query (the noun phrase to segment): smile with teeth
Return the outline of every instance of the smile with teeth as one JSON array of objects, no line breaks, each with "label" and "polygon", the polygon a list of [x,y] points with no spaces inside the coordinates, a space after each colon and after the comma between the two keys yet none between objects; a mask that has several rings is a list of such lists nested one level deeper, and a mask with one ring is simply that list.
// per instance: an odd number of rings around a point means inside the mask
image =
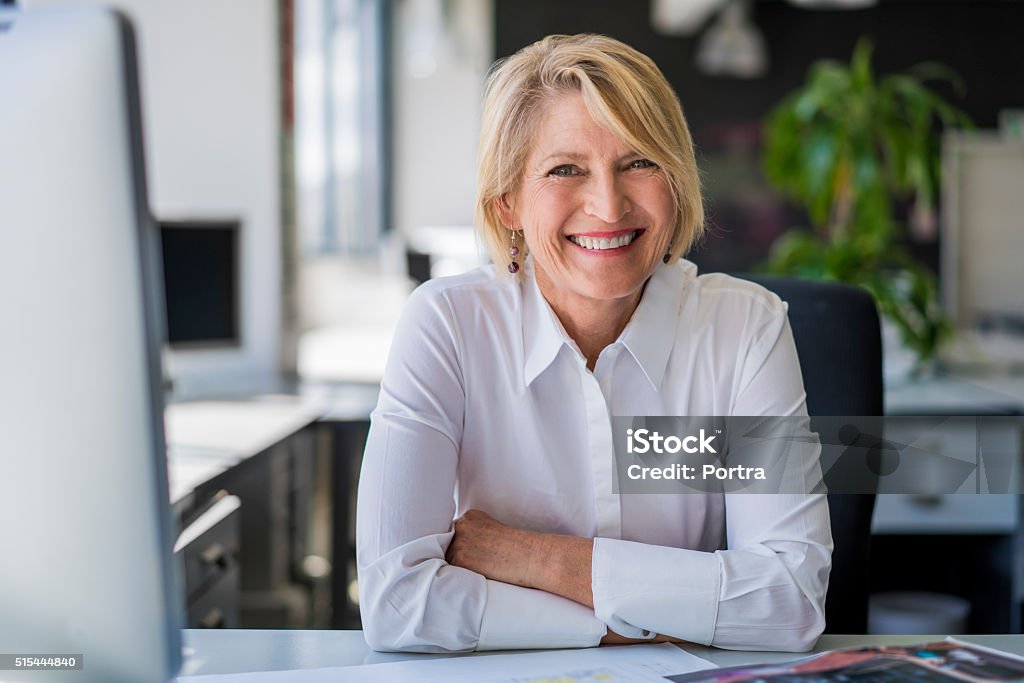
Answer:
[{"label": "smile with teeth", "polygon": [[627,246],[640,234],[641,230],[635,230],[629,233],[624,233],[618,236],[610,238],[605,238],[589,237],[581,235],[569,235],[567,238],[575,244],[589,250],[605,250],[614,249]]}]

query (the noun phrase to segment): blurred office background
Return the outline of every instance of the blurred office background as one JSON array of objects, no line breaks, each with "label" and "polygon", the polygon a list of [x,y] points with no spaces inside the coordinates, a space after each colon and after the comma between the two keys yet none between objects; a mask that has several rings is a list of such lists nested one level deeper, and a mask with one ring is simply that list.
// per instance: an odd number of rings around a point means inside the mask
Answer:
[{"label": "blurred office background", "polygon": [[[416,283],[487,262],[472,230],[476,143],[483,78],[492,62],[549,33],[599,32],[619,38],[653,57],[678,92],[697,146],[709,216],[709,238],[689,256],[705,271],[747,271],[765,263],[776,240],[792,227],[810,225],[807,211],[768,182],[763,163],[765,119],[821,59],[848,63],[859,38],[872,40],[875,73],[901,72],[923,61],[945,64],[963,84],[935,83],[935,92],[970,116],[973,134],[945,133],[930,123],[946,162],[930,212],[912,198],[894,198],[894,242],[938,282],[941,305],[956,331],[926,364],[889,323],[885,333],[886,411],[906,415],[1024,415],[1024,277],[1017,265],[1024,248],[1024,54],[1020,46],[1024,3],[1011,0],[258,0],[113,0],[134,22],[138,33],[150,197],[163,237],[170,342],[165,352],[172,494],[181,526],[195,530],[184,545],[191,626],[358,627],[351,535],[352,498],[366,426],[398,313]],[[873,526],[871,588],[876,594],[927,590],[924,608],[970,632],[1020,632],[1024,588],[1020,510],[1017,496],[892,496],[880,496]],[[74,0],[27,0],[25,6],[68,4]],[[1019,430],[1007,437],[1020,448]]]}]

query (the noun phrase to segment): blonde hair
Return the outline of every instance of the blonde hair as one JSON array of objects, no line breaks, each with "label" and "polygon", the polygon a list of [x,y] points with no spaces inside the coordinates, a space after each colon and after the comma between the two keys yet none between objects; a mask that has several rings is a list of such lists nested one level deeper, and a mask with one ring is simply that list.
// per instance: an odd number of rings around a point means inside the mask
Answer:
[{"label": "blonde hair", "polygon": [[[516,193],[524,174],[524,167],[546,103],[556,96],[580,91],[589,112],[594,119],[663,170],[675,202],[677,216],[670,247],[671,261],[680,257],[703,233],[704,215],[699,176],[690,135],[678,98],[653,60],[618,40],[602,35],[582,34],[574,35],[551,35],[492,65],[484,87],[482,121],[479,143],[475,224],[494,262],[500,266],[509,265],[509,232],[501,220],[494,205],[496,198]],[[522,239],[517,242],[524,255],[527,247]]]}]

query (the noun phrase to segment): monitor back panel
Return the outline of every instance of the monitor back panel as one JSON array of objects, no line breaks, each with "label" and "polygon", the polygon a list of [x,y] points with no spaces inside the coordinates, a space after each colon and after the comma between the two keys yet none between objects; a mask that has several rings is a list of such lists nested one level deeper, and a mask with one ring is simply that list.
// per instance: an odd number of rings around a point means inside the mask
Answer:
[{"label": "monitor back panel", "polygon": [[177,670],[180,658],[181,601],[170,551],[173,545],[167,491],[158,360],[161,325],[158,239],[146,207],[133,42],[127,21],[115,14],[96,9],[0,11],[0,151],[0,533],[0,641],[4,652],[82,654],[84,668],[74,680],[165,680]]}]

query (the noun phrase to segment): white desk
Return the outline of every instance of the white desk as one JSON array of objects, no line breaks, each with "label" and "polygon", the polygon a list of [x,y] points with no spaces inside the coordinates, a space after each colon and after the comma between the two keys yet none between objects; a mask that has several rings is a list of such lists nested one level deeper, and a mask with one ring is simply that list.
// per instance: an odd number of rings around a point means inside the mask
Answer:
[{"label": "white desk", "polygon": [[[477,652],[466,655],[429,655],[373,652],[366,644],[360,631],[262,630],[184,630],[185,659],[181,675],[198,675],[348,666],[451,656],[476,656]],[[687,645],[687,650],[722,667],[757,662],[780,662],[798,658],[798,653],[731,651]],[[819,640],[815,651],[871,644],[909,644],[941,639],[945,636],[881,636],[825,635]],[[964,641],[1017,654],[1024,655],[1024,635],[961,636]]]}]

